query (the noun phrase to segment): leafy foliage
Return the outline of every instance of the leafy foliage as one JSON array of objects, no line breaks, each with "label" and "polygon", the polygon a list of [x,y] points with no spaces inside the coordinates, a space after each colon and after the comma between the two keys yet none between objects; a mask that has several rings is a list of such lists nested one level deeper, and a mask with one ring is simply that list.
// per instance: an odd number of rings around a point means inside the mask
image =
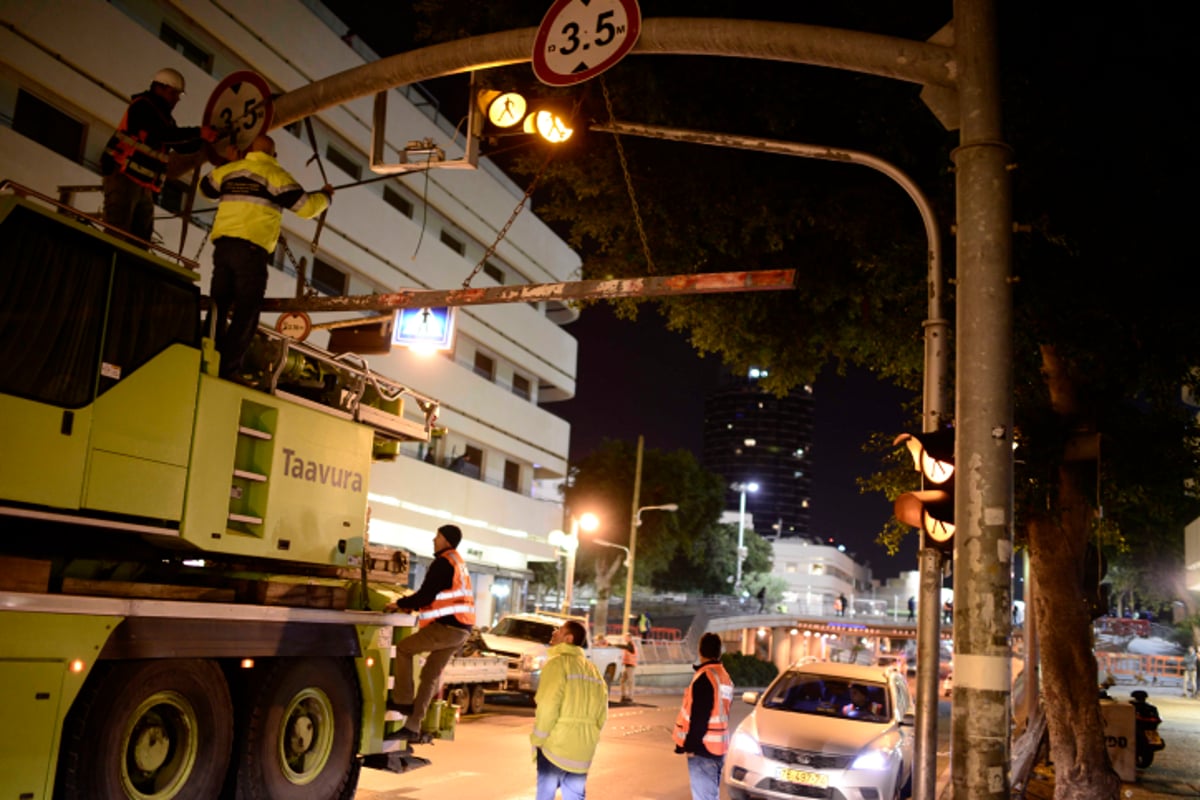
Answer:
[{"label": "leafy foliage", "polygon": [[776,678],[780,670],[771,662],[762,660],[747,654],[726,652],[722,654],[721,661],[735,686],[744,687],[766,687]]}]

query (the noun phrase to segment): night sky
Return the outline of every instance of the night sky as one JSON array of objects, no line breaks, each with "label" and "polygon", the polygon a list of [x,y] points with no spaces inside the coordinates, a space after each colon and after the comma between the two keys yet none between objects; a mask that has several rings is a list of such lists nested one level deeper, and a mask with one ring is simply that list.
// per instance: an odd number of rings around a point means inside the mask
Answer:
[{"label": "night sky", "polygon": [[[646,447],[664,450],[688,449],[701,458],[705,394],[719,385],[721,365],[716,357],[699,358],[683,335],[666,330],[660,315],[645,306],[635,322],[620,319],[604,304],[587,307],[579,320],[565,327],[580,342],[576,398],[566,402],[547,404],[546,409],[572,423],[570,460],[577,461],[607,438],[634,441],[642,433]],[[873,431],[901,432],[905,421],[901,405],[908,397],[906,393],[875,381],[867,372],[848,373],[844,378],[830,372],[821,376],[814,386],[815,414],[813,450],[812,533],[845,545],[859,560],[870,563],[876,577],[890,577],[917,566],[915,544],[892,557],[873,540],[891,513],[891,506],[880,494],[861,494],[854,480],[878,468],[877,456],[862,452],[862,445]]]}]

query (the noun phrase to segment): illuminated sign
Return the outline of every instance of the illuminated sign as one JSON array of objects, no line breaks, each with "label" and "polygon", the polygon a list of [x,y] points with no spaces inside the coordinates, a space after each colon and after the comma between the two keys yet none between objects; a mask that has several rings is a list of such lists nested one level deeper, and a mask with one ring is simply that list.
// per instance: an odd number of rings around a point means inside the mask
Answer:
[{"label": "illuminated sign", "polygon": [[395,324],[393,330],[393,344],[429,350],[448,350],[452,348],[454,337],[454,309],[450,307],[439,307],[435,308],[401,309],[397,311]]}]

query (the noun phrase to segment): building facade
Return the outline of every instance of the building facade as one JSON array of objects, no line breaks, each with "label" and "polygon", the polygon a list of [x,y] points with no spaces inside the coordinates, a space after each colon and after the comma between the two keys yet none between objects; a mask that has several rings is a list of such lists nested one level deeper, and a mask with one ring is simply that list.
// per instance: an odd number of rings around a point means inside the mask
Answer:
[{"label": "building facade", "polygon": [[[376,59],[324,5],[299,0],[231,5],[202,0],[0,0],[0,176],[56,197],[61,187],[95,187],[73,193],[76,207],[99,214],[99,159],[132,94],[146,90],[155,71],[170,66],[184,74],[188,88],[174,114],[180,126],[199,125],[209,96],[223,76],[250,69],[263,76],[273,92],[286,92]],[[436,526],[452,521],[464,529],[463,551],[475,579],[480,625],[524,604],[531,562],[556,559],[546,535],[563,524],[558,500],[537,496],[534,484],[566,475],[570,425],[541,406],[575,393],[577,344],[560,326],[578,313],[557,302],[460,308],[453,351],[428,358],[403,349],[365,357],[374,369],[442,402],[438,423],[448,431],[429,448],[407,443],[397,461],[377,463],[371,477],[372,541],[406,547],[419,557],[413,580],[420,580]],[[580,268],[580,258],[529,210],[520,213],[494,250],[489,249],[523,197],[523,191],[484,157],[477,168],[412,173],[338,190],[315,252],[310,248],[317,222],[284,215],[283,241],[270,274],[267,297],[294,296],[299,258],[306,258],[311,285],[325,295],[355,295],[409,288],[456,288],[478,267],[472,286],[568,281]],[[373,99],[367,96],[312,117],[318,151],[331,185],[343,186],[374,177],[369,168]],[[462,157],[462,137],[418,85],[389,92],[385,151],[393,158],[411,141],[430,139],[452,159]],[[213,250],[206,237],[213,206],[199,197],[189,220],[180,217],[191,176],[185,173],[167,184],[155,228],[164,246],[175,250],[185,234],[184,255],[200,263],[202,291],[207,292]],[[281,164],[309,189],[322,186],[322,175],[303,125],[272,131]],[[329,334],[318,330],[311,341],[327,346]],[[314,315],[314,323],[328,322],[340,315]]]},{"label": "building facade", "polygon": [[[781,398],[763,391],[758,382],[767,375],[764,370],[752,369],[744,376],[729,376],[725,384],[706,398],[702,463],[705,468],[721,476],[727,485],[756,482],[758,490],[746,494],[746,511],[754,517],[754,531],[765,537],[808,537],[810,527],[813,402],[811,387],[804,386]],[[726,508],[738,509],[741,500],[739,491],[727,487]]]}]

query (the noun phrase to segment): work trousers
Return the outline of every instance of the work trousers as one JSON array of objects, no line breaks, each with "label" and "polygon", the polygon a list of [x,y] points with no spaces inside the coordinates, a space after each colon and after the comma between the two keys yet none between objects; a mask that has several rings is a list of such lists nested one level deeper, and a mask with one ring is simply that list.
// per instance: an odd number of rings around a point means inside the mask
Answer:
[{"label": "work trousers", "polygon": [[720,776],[724,761],[724,757],[712,758],[688,754],[687,759],[690,785],[693,800],[718,800]]},{"label": "work trousers", "polygon": [[587,773],[578,773],[566,771],[551,762],[543,755],[542,750],[537,748],[537,781],[536,800],[554,800],[556,790],[561,790],[562,800],[585,800]]},{"label": "work trousers", "polygon": [[[220,373],[222,377],[232,377],[239,373],[245,353],[258,327],[260,312],[267,285],[269,253],[263,248],[246,240],[230,237],[222,237],[215,240],[213,258],[214,269],[210,289],[211,302],[208,319],[205,324],[205,333],[211,330],[211,320],[216,317],[216,345],[220,355]],[[232,306],[232,318],[226,321]]]},{"label": "work trousers", "polygon": [[632,702],[633,696],[635,685],[635,675],[636,667],[632,666],[624,666],[620,681],[621,695],[622,702]]},{"label": "work trousers", "polygon": [[1192,667],[1185,670],[1185,680],[1183,690],[1184,696],[1191,697],[1196,697],[1198,693],[1197,680],[1197,667]]},{"label": "work trousers", "polygon": [[[433,622],[412,635],[397,643],[393,675],[394,679],[392,698],[394,703],[413,706],[413,710],[406,720],[404,727],[411,732],[419,732],[421,723],[434,696],[440,688],[440,677],[449,660],[453,657],[469,636],[469,630],[437,622]],[[421,653],[429,653],[420,672],[420,686],[414,690],[414,657]]]},{"label": "work trousers", "polygon": [[103,202],[103,218],[105,222],[145,242],[150,242],[153,234],[155,205],[153,192],[148,188],[133,181],[119,171],[102,178]]}]

